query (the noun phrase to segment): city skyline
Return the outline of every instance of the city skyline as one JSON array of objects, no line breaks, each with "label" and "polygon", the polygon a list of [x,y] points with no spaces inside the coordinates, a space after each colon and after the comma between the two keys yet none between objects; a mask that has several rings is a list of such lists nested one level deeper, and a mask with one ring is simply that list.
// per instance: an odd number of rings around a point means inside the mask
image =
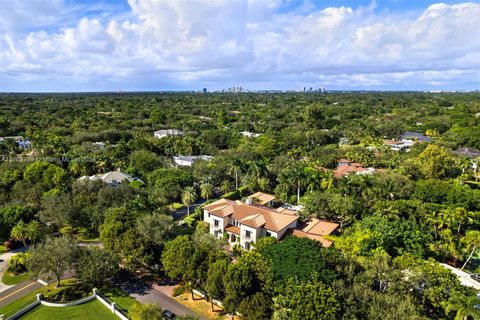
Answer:
[{"label": "city skyline", "polygon": [[0,92],[142,91],[219,90],[239,85],[249,90],[298,90],[302,87],[332,90],[480,90],[480,1],[362,1],[151,1],[147,0],[111,1],[6,1],[0,0]]}]

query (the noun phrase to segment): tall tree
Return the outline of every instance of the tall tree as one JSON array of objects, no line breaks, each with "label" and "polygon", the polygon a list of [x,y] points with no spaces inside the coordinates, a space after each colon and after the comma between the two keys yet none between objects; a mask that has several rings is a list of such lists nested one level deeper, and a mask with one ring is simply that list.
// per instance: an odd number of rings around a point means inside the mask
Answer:
[{"label": "tall tree", "polygon": [[456,311],[455,320],[467,320],[471,319],[475,320],[480,319],[480,312],[477,308],[478,302],[478,298],[475,296],[466,296],[458,292],[454,292],[450,298],[447,306],[445,310],[446,314]]},{"label": "tall tree", "polygon": [[55,278],[57,282],[56,286],[59,287],[61,278],[65,272],[70,271],[73,267],[75,253],[77,249],[76,245],[71,238],[64,237],[58,238],[47,238],[46,241],[31,250],[27,263],[27,269],[33,274],[40,278],[45,277],[49,280],[50,276]]},{"label": "tall tree", "polygon": [[184,188],[182,192],[182,202],[187,208],[187,214],[189,217],[190,213],[190,206],[195,202],[197,198],[197,194],[195,189],[193,186],[189,186],[185,188]]},{"label": "tall tree", "polygon": [[465,249],[465,250],[470,251],[470,253],[468,257],[462,267],[461,270],[463,270],[470,260],[474,254],[476,250],[480,247],[480,231],[474,230],[469,230],[471,231],[467,231],[466,236],[461,239],[461,243],[462,243]]},{"label": "tall tree", "polygon": [[208,201],[211,196],[213,195],[214,189],[213,185],[212,184],[208,182],[205,182],[200,185],[200,196]]}]

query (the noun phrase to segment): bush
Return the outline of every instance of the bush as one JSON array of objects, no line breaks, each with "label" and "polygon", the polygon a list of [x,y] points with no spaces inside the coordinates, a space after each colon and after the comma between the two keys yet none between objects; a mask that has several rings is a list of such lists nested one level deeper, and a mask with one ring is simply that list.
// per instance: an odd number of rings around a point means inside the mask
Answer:
[{"label": "bush", "polygon": [[74,284],[76,285],[67,286],[63,288],[61,287],[57,290],[49,294],[48,293],[44,295],[44,299],[51,302],[57,302],[64,303],[84,298],[90,295],[92,289],[90,285],[86,284]]},{"label": "bush", "polygon": [[69,226],[65,226],[65,227],[59,229],[59,231],[62,235],[66,236],[70,236],[73,235],[74,231],[73,227]]},{"label": "bush", "polygon": [[178,286],[173,289],[172,294],[173,297],[176,297],[186,292],[186,287],[182,285],[180,286]]},{"label": "bush", "polygon": [[26,261],[28,257],[28,253],[21,253],[16,255],[12,256],[8,262],[8,271],[17,274],[23,273],[27,271],[26,265]]},{"label": "bush", "polygon": [[247,193],[248,190],[246,186],[241,186],[243,187],[239,187],[238,189],[228,193],[225,194],[221,197],[223,198],[231,200],[238,200],[247,195],[248,191]]}]

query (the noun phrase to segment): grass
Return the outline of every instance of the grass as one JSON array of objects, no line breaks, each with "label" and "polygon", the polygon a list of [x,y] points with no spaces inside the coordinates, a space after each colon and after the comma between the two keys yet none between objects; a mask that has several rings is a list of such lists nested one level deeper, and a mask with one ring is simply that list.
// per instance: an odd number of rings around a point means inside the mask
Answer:
[{"label": "grass", "polygon": [[[218,306],[214,305],[214,310],[212,312],[211,303],[199,297],[195,297],[195,300],[192,300],[191,293],[188,291],[176,297],[174,297],[177,301],[189,308],[211,320],[216,320],[231,319],[226,316],[222,308]],[[233,319],[240,320],[236,315]]]},{"label": "grass", "polygon": [[120,309],[126,313],[127,313],[131,306],[138,303],[135,299],[131,297],[125,292],[119,288],[112,286],[105,286],[101,288],[99,288],[99,292],[110,300],[116,303],[117,308]]},{"label": "grass", "polygon": [[6,253],[8,251],[5,246],[1,245],[0,246],[0,254]]},{"label": "grass", "polygon": [[74,279],[67,279],[61,281],[61,288],[55,288],[55,283],[47,286],[42,287],[31,292],[20,298],[5,306],[0,309],[0,314],[4,314],[6,318],[12,315],[19,310],[24,307],[30,304],[36,300],[36,294],[41,293],[45,295],[51,295],[59,292],[67,286],[74,284],[77,281]]},{"label": "grass", "polygon": [[[22,308],[28,305],[36,300],[36,294],[40,293],[44,296],[52,296],[58,293],[68,287],[76,285],[76,279],[66,279],[61,281],[61,285],[59,288],[55,288],[55,283],[49,285],[35,290],[18,299],[6,306],[0,309],[0,314],[4,314],[6,318],[9,317]],[[134,304],[138,303],[135,299],[131,297],[124,291],[114,286],[106,286],[99,288],[99,292],[110,300],[116,302],[117,308],[127,313],[129,308]],[[67,316],[62,315],[63,318],[53,315],[46,318],[39,317],[39,319],[71,319]],[[110,318],[97,317],[92,319],[108,319]],[[37,319],[37,318],[24,317],[23,319]],[[89,318],[77,318],[80,319],[91,319]],[[108,312],[110,311],[104,307]],[[29,312],[28,316],[30,316]]]},{"label": "grass", "polygon": [[173,210],[177,210],[182,208],[185,206],[181,203],[175,202],[171,205],[171,207]]},{"label": "grass", "polygon": [[14,285],[24,281],[28,279],[29,278],[29,274],[28,273],[24,273],[18,274],[11,273],[7,270],[5,270],[2,276],[2,282],[6,285]]},{"label": "grass", "polygon": [[118,320],[118,317],[113,314],[110,310],[97,300],[96,299],[80,305],[70,307],[60,308],[43,306],[39,306],[35,308],[20,319],[27,320],[49,320],[53,319],[60,320],[64,319],[73,320],[77,319],[86,320]]}]

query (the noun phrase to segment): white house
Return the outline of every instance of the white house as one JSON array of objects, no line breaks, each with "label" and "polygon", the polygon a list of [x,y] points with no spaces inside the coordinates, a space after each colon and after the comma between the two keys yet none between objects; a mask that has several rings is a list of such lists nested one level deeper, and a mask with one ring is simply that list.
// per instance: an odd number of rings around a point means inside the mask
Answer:
[{"label": "white house", "polygon": [[221,199],[203,207],[204,211],[204,221],[210,225],[210,233],[219,238],[224,236],[225,232],[228,236],[228,240],[231,245],[239,244],[244,250],[250,250],[252,244],[262,237],[270,236],[280,240],[288,230],[297,227],[298,216],[290,214],[281,213],[273,209],[243,203],[240,201],[234,201],[226,199]]},{"label": "white house", "polygon": [[246,137],[253,138],[259,137],[261,134],[249,132],[250,131],[243,131],[239,133],[241,134],[241,135]]},{"label": "white house", "polygon": [[415,141],[410,139],[402,139],[398,141],[392,140],[385,140],[384,143],[386,146],[390,147],[391,150],[396,151],[402,151],[409,152],[411,147],[415,145]]},{"label": "white house", "polygon": [[184,134],[184,132],[180,130],[174,129],[168,129],[164,130],[159,130],[154,132],[154,137],[157,138],[163,138],[169,136],[174,136],[179,135],[183,136]]},{"label": "white house", "polygon": [[211,156],[205,155],[202,155],[198,156],[181,156],[173,157],[174,163],[180,166],[187,166],[191,167],[195,161],[200,160],[209,161],[214,158]]},{"label": "white house", "polygon": [[15,142],[19,148],[24,149],[30,149],[32,144],[31,145],[31,141],[29,139],[25,139],[21,136],[8,136],[6,137],[0,137],[0,142],[2,142],[6,140],[11,140],[15,141]]}]

